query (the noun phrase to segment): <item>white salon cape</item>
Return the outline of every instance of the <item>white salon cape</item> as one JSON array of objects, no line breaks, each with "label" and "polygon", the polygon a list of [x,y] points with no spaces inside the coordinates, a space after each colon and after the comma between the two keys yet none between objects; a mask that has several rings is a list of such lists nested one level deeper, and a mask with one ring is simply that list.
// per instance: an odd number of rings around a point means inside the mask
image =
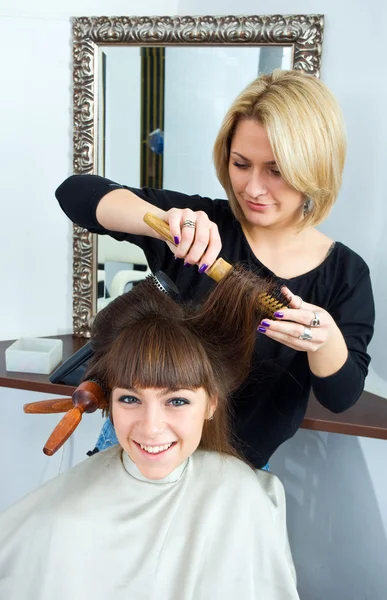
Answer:
[{"label": "white salon cape", "polygon": [[236,458],[198,450],[169,476],[159,481],[147,480],[118,445],[90,458],[33,492],[0,515],[0,600],[292,600],[298,598],[293,565],[289,551],[286,532],[284,490],[277,477],[263,471],[255,472]]}]

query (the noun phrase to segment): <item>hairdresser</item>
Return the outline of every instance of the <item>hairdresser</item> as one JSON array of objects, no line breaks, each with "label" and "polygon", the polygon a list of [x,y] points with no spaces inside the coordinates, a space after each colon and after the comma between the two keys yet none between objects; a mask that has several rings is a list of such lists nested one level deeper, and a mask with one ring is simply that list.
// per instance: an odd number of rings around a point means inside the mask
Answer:
[{"label": "hairdresser", "polygon": [[[215,142],[214,159],[217,175],[229,199],[215,200],[163,190],[130,188],[98,176],[71,176],[58,188],[56,195],[63,210],[72,221],[94,233],[110,235],[119,241],[135,243],[143,249],[152,270],[162,269],[175,281],[184,299],[199,302],[215,284],[205,273],[219,255],[233,264],[240,263],[260,274],[276,278],[291,299],[289,307],[276,313],[275,318],[262,320],[257,332],[256,353],[249,379],[233,396],[233,431],[238,450],[258,468],[262,468],[279,445],[294,435],[303,420],[311,388],[320,403],[333,412],[341,412],[352,406],[362,393],[370,359],[366,349],[373,335],[374,305],[368,266],[360,256],[340,242],[333,240],[314,228],[327,217],[339,193],[346,151],[345,130],[339,105],[329,90],[318,78],[296,71],[277,71],[257,78],[240,94],[227,113]],[[142,220],[148,210],[167,221],[177,247],[165,243]]]}]

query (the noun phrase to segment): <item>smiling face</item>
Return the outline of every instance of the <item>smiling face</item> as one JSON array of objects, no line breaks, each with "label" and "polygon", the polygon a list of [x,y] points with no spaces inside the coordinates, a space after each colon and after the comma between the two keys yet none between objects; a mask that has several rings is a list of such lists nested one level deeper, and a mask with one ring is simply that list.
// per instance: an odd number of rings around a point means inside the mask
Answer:
[{"label": "smiling face", "polygon": [[114,425],[117,437],[121,446],[136,465],[144,477],[155,480],[163,479],[187,459],[197,448],[201,439],[204,421],[211,416],[215,409],[214,402],[210,402],[207,394],[203,388],[172,391],[158,388],[139,388],[133,389],[115,388],[112,393],[111,406]]},{"label": "smiling face", "polygon": [[229,175],[234,193],[246,220],[248,226],[253,226],[281,229],[297,225],[302,218],[304,200],[302,194],[291,187],[285,182],[278,169],[265,128],[261,123],[250,119],[243,119],[237,125],[231,142],[229,164]]}]

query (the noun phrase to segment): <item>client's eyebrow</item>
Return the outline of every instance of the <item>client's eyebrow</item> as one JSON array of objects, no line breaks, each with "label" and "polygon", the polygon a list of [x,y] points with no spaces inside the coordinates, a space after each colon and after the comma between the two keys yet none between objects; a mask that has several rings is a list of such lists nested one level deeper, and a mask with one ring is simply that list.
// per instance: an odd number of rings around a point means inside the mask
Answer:
[{"label": "client's eyebrow", "polygon": [[[178,391],[190,391],[190,388],[174,388],[176,389],[169,388],[165,388],[163,389],[162,389],[158,392],[156,394],[157,397],[161,397],[174,393]],[[127,392],[132,392],[139,395],[141,394],[141,389],[137,389],[136,387],[131,387],[133,388],[125,388]]]},{"label": "client's eyebrow", "polygon": [[160,391],[160,392],[156,394],[159,397],[176,393],[176,392],[193,391],[193,388],[167,388]]}]

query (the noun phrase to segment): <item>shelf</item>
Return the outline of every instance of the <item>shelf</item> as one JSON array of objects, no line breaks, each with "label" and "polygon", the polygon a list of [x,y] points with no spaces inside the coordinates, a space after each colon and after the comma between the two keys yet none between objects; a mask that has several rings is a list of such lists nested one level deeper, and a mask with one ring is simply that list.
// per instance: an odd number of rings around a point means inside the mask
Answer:
[{"label": "shelf", "polygon": [[381,397],[367,392],[363,392],[360,398],[353,407],[341,413],[337,414],[333,413],[324,407],[317,401],[312,392],[309,400],[307,412],[303,421],[301,427],[305,429],[344,434],[356,436],[383,439],[387,439],[387,399]]},{"label": "shelf", "polygon": [[[301,427],[305,429],[382,439],[387,439],[387,399],[363,391],[362,396],[352,408],[342,413],[336,414],[331,412],[320,405],[311,393],[306,415],[302,423]],[[14,340],[0,342],[0,387],[14,388],[57,395],[71,396],[76,387],[50,383],[47,375],[40,375],[12,372],[7,372],[5,368],[5,350]],[[62,336],[51,336],[63,340],[63,360],[66,360],[86,343],[87,339],[69,335]]]},{"label": "shelf", "polygon": [[[49,375],[42,375],[26,373],[6,371],[5,362],[5,349],[12,344],[14,340],[10,341],[4,341],[0,342],[0,387],[4,387],[22,389],[37,392],[65,395],[71,396],[76,387],[60,384],[52,384],[49,380]],[[86,338],[82,338],[70,335],[65,335],[61,336],[50,336],[56,339],[61,339],[63,342],[63,362],[65,361],[88,341]]]}]

